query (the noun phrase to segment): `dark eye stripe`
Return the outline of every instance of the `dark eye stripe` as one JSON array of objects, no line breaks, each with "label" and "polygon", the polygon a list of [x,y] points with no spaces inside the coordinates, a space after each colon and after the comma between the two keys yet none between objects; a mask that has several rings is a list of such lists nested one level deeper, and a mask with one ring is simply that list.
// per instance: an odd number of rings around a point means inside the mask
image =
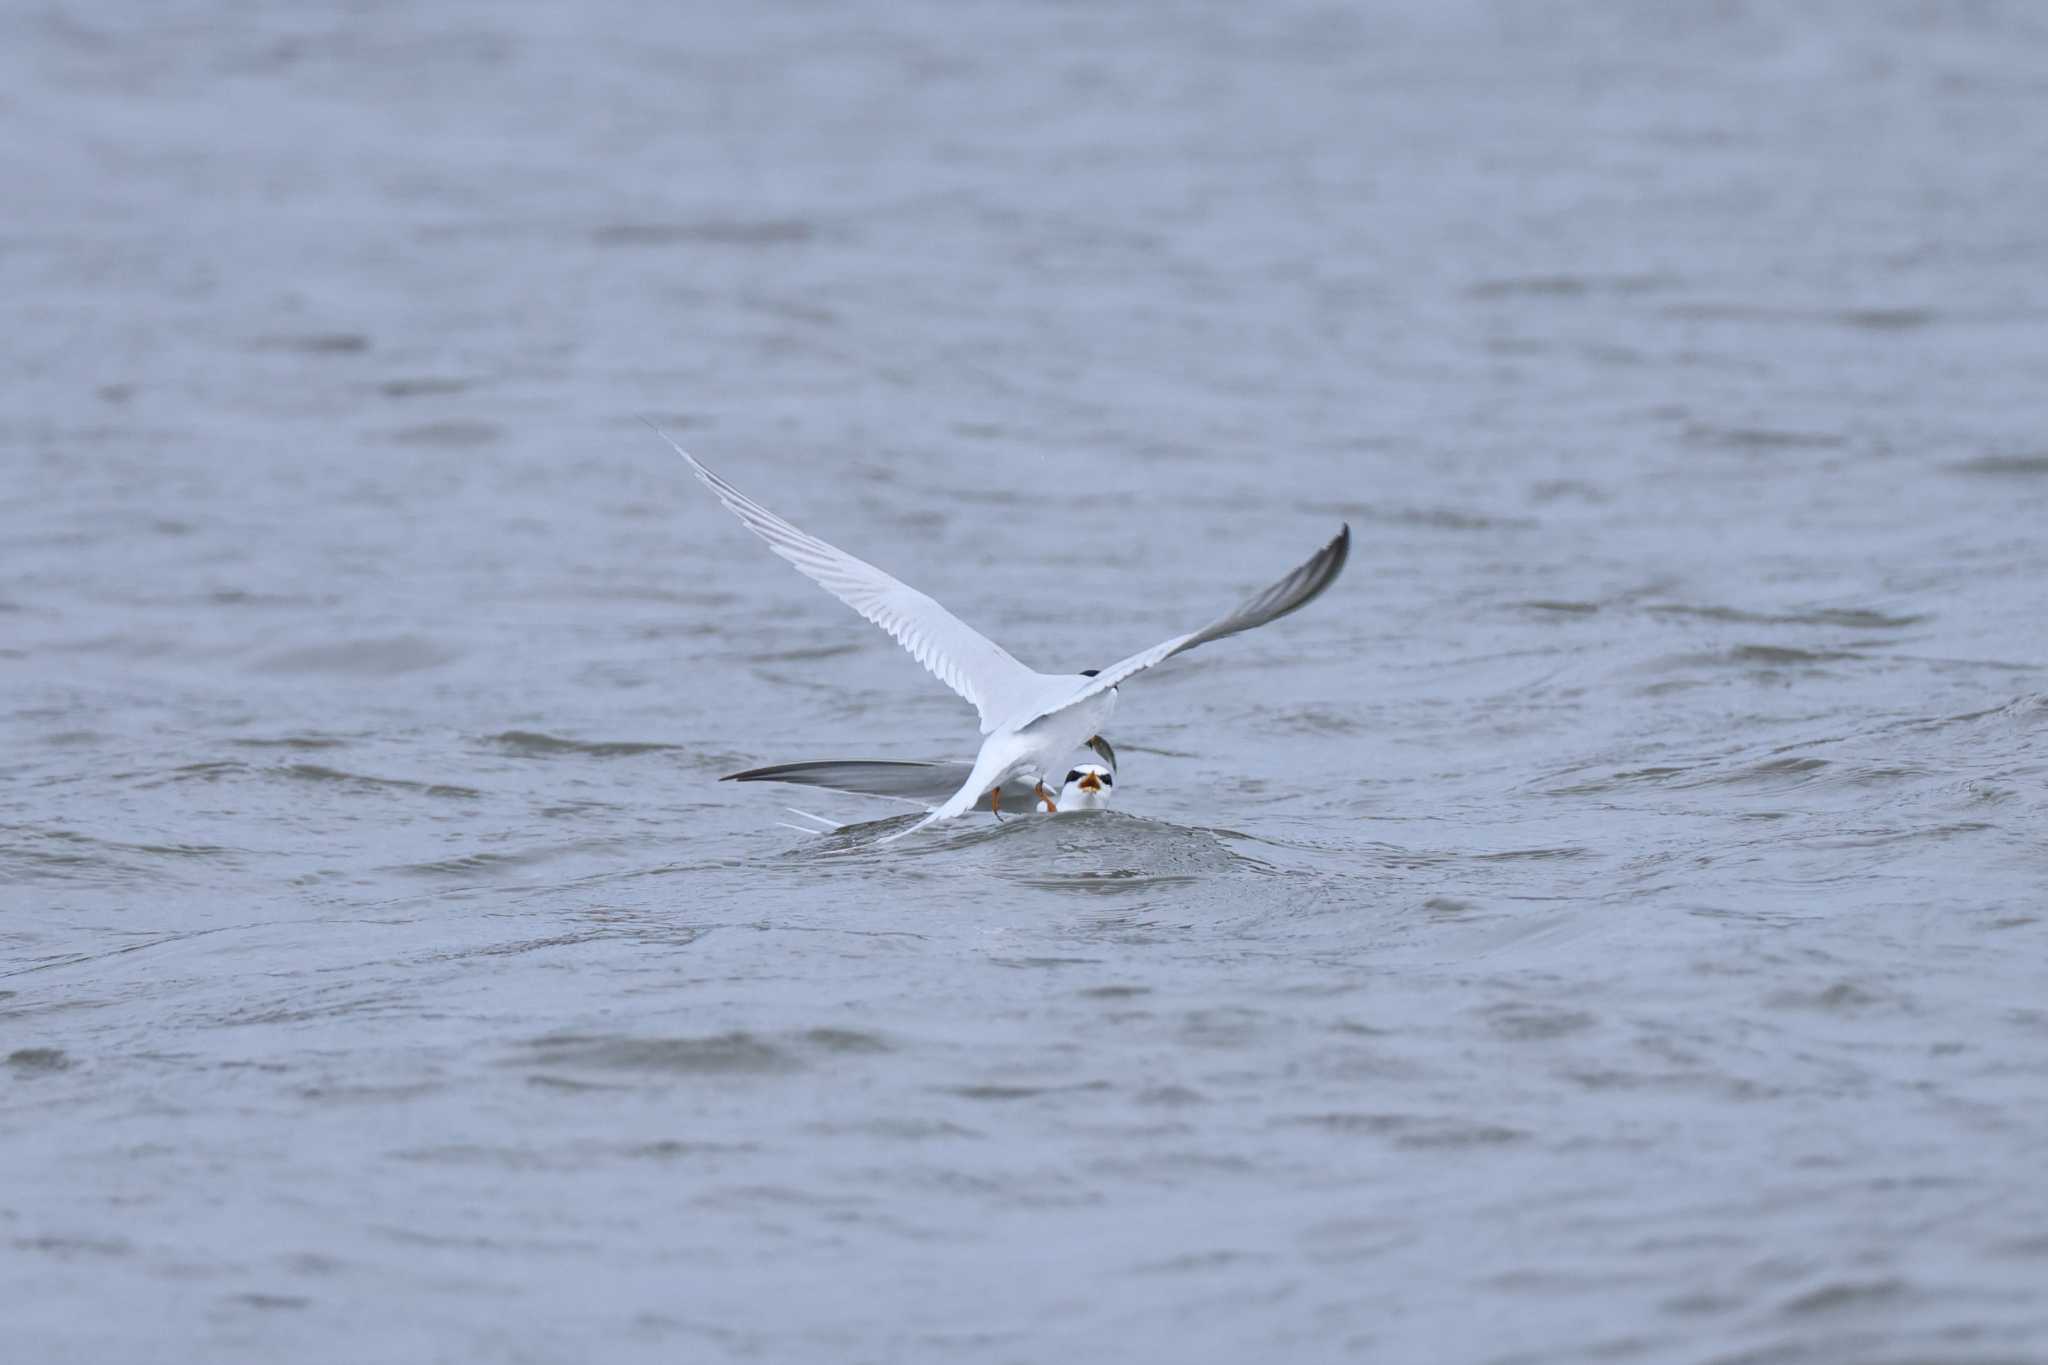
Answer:
[{"label": "dark eye stripe", "polygon": [[1069,771],[1064,781],[1071,783],[1079,781],[1082,775],[1078,769]]},{"label": "dark eye stripe", "polygon": [[1114,779],[1112,774],[1104,773],[1100,775],[1101,782],[1106,786],[1114,786]]}]

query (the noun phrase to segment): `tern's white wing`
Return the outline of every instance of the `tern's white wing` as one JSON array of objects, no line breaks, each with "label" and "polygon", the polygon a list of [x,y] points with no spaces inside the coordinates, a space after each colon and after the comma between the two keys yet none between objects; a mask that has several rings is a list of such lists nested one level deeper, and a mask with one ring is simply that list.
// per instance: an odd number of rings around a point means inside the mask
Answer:
[{"label": "tern's white wing", "polygon": [[1347,522],[1337,536],[1303,564],[1220,619],[1196,631],[1177,636],[1098,671],[1055,705],[1047,707],[1041,715],[1058,712],[1104,691],[1174,655],[1218,639],[1264,625],[1303,607],[1324,591],[1339,576],[1348,556],[1350,533]]},{"label": "tern's white wing", "polygon": [[769,548],[893,637],[929,671],[976,707],[985,736],[1043,697],[1048,679],[1022,664],[995,643],[971,628],[930,597],[908,586],[883,571],[795,527],[734,488],[657,428],[657,432],[687,461],[700,480]]}]

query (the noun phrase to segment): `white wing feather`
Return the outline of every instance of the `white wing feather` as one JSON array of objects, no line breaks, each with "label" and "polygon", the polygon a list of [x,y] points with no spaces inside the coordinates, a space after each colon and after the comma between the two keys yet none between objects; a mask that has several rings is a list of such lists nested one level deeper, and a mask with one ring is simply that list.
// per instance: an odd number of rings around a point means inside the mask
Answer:
[{"label": "white wing feather", "polygon": [[763,540],[772,551],[890,635],[923,666],[977,709],[985,736],[1043,697],[1048,679],[1022,663],[932,599],[872,565],[806,533],[749,498],[706,467],[658,427],[656,432],[687,461],[696,475],[745,526]]}]

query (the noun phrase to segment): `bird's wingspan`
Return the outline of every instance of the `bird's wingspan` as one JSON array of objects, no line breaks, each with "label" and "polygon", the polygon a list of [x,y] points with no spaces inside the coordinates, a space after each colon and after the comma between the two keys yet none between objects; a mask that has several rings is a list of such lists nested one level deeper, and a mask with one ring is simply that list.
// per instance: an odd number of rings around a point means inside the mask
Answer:
[{"label": "bird's wingspan", "polygon": [[1010,721],[1042,694],[1046,680],[932,599],[870,564],[804,532],[746,496],[708,468],[659,428],[654,430],[687,461],[698,478],[774,552],[890,635],[928,670],[978,709],[983,735]]},{"label": "bird's wingspan", "polygon": [[1350,530],[1347,522],[1336,536],[1308,560],[1222,618],[1195,631],[1179,635],[1098,671],[1055,705],[1046,707],[1035,719],[1061,711],[1120,684],[1124,680],[1171,657],[1206,643],[1270,623],[1308,604],[1334,582],[1345,565],[1350,545]]}]

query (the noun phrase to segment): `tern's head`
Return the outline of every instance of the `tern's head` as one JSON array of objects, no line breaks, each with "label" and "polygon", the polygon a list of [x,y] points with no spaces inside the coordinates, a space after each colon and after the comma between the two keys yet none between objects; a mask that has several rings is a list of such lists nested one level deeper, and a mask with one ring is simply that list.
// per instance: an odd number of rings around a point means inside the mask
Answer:
[{"label": "tern's head", "polygon": [[1087,761],[1070,769],[1066,775],[1058,803],[1060,811],[1103,809],[1107,806],[1114,787],[1114,773],[1107,765]]}]

